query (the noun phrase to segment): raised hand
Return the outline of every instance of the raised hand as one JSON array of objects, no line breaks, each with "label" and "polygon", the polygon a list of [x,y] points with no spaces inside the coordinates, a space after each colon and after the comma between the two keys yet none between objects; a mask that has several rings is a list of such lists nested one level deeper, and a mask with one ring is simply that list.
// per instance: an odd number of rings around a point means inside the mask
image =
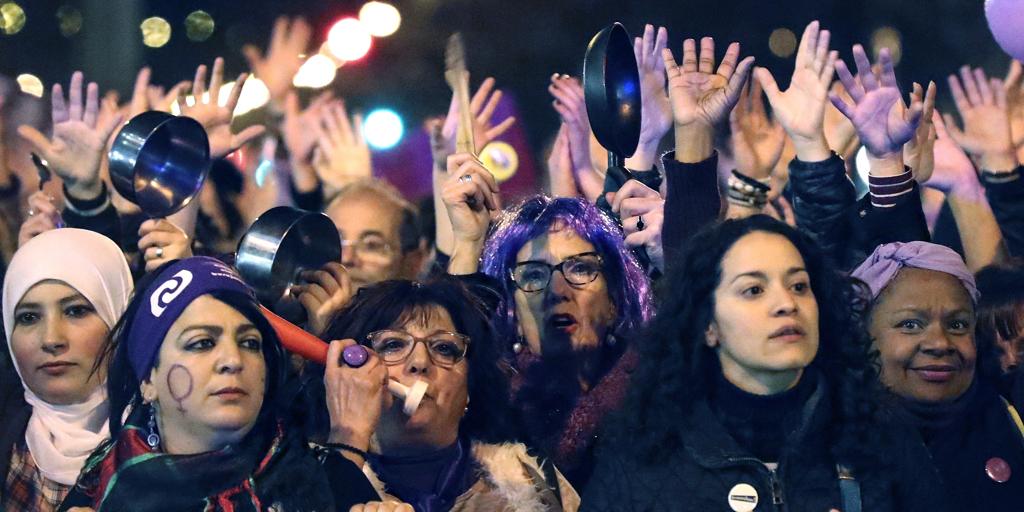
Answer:
[{"label": "raised hand", "polygon": [[167,219],[148,219],[141,224],[138,232],[139,238],[138,247],[144,258],[146,272],[152,271],[170,260],[183,259],[192,256],[191,242],[186,232]]},{"label": "raised hand", "polygon": [[18,247],[22,246],[34,237],[44,232],[62,227],[63,223],[60,213],[55,206],[51,197],[41,190],[33,193],[28,199],[28,216],[20,226],[18,236]]},{"label": "raised hand", "polygon": [[336,314],[346,306],[355,293],[350,276],[345,268],[339,262],[329,262],[318,270],[303,271],[300,275],[301,283],[292,287],[291,294],[296,297],[307,313],[306,329],[317,337],[323,335]]},{"label": "raised hand", "polygon": [[100,175],[100,166],[107,140],[121,119],[120,115],[111,116],[102,126],[97,123],[99,112],[98,87],[96,83],[88,83],[84,107],[82,95],[83,75],[80,71],[72,75],[66,102],[61,84],[54,84],[51,99],[52,107],[53,135],[50,140],[32,126],[22,124],[17,131],[48,163],[50,167],[64,182],[68,192],[74,197],[81,199],[93,199],[102,192],[102,181]]},{"label": "raised hand", "polygon": [[925,185],[948,194],[955,190],[977,182],[975,167],[970,158],[958,144],[951,138],[946,125],[939,113],[935,111],[932,116],[933,128],[936,134],[936,139],[934,145],[934,170]]},{"label": "raised hand", "polygon": [[194,104],[190,106],[179,96],[178,103],[182,115],[190,117],[201,123],[208,135],[210,147],[211,157],[218,158],[228,155],[265,132],[265,126],[251,126],[236,134],[231,133],[231,124],[242,89],[248,77],[247,73],[240,74],[236,80],[224,105],[220,105],[218,100],[224,77],[224,58],[217,57],[214,62],[210,76],[209,89],[205,86],[207,69],[205,65],[198,66],[193,83]]},{"label": "raised hand", "polygon": [[560,127],[552,146],[551,152],[547,160],[547,170],[548,194],[554,197],[579,197],[579,192],[573,172],[573,166],[569,146],[567,125],[563,123]]},{"label": "raised hand", "polygon": [[[470,108],[473,114],[474,120],[473,132],[477,155],[491,141],[505,133],[515,122],[515,117],[509,117],[496,124],[492,122],[493,115],[503,94],[501,90],[494,90],[495,80],[489,76],[480,86],[471,99]],[[442,142],[440,149],[444,150],[444,154],[434,152],[435,163],[439,164],[455,151],[455,142],[459,119],[459,105],[453,94],[448,114],[445,119],[441,132]]]},{"label": "raised hand", "polygon": [[[846,159],[852,158],[854,152],[860,145],[855,128],[849,119],[844,115],[829,101],[826,106],[824,117],[824,133],[830,149]],[[838,96],[849,104],[852,100],[839,80],[833,82],[829,92]]]},{"label": "raised hand", "polygon": [[455,154],[448,158],[447,178],[443,186],[441,197],[447,209],[453,230],[456,243],[474,244],[482,244],[491,220],[492,213],[500,211],[501,207],[498,185],[490,173],[476,158],[469,154]]},{"label": "raised hand", "polygon": [[363,504],[353,505],[349,510],[349,512],[414,512],[414,508],[410,505],[406,503],[394,502],[389,501],[381,502],[375,501]]},{"label": "raised hand", "polygon": [[960,79],[955,75],[949,75],[949,84],[955,103],[964,122],[964,130],[960,129],[949,114],[944,116],[945,125],[953,139],[967,152],[979,158],[981,167],[987,170],[1008,171],[1018,166],[1011,134],[1010,117],[1006,90],[1002,81],[998,79],[988,79],[983,70],[976,68],[972,71],[967,65],[960,69]]},{"label": "raised hand", "polygon": [[1004,86],[1007,98],[1007,105],[1009,109],[1012,139],[1018,154],[1018,161],[1024,161],[1024,67],[1019,60],[1011,60],[1010,67],[1006,76]]},{"label": "raised hand", "polygon": [[838,52],[829,51],[830,31],[820,30],[818,21],[813,21],[805,28],[797,54],[795,66],[789,88],[782,93],[771,73],[766,68],[757,68],[754,73],[757,80],[763,87],[767,95],[775,117],[784,128],[793,142],[799,159],[805,161],[823,161],[831,155],[823,128],[827,100]]},{"label": "raised hand", "polygon": [[836,72],[850,96],[853,104],[848,104],[836,94],[829,95],[831,101],[853,124],[861,141],[871,156],[881,158],[901,153],[904,145],[913,137],[922,113],[923,105],[912,105],[908,110],[904,104],[896,79],[891,54],[887,48],[881,49],[878,61],[882,68],[878,77],[872,72],[870,61],[861,45],[854,45],[853,50],[859,81],[854,78],[844,61],[836,61]]},{"label": "raised hand", "polygon": [[316,147],[323,111],[330,101],[332,96],[330,91],[319,94],[305,109],[301,109],[297,92],[292,91],[287,94],[284,103],[284,115],[281,127],[282,137],[290,158],[299,162],[311,162],[314,148]]},{"label": "raised hand", "polygon": [[290,21],[286,16],[280,16],[275,22],[266,54],[262,54],[256,46],[250,45],[243,46],[243,52],[253,73],[266,85],[274,102],[280,106],[291,89],[293,80],[304,60],[302,55],[306,53],[312,34],[312,30],[308,23],[300,17]]},{"label": "raised hand", "polygon": [[128,106],[127,116],[130,118],[149,110],[156,110],[166,112],[170,112],[173,104],[183,91],[187,90],[191,84],[188,80],[180,82],[167,91],[162,87],[150,84],[151,72],[150,67],[144,67],[138,72],[131,100]]},{"label": "raised hand", "polygon": [[781,124],[769,118],[764,105],[760,81],[754,81],[752,86],[745,85],[740,99],[730,115],[731,141],[737,169],[746,175],[759,180],[769,177],[779,160],[786,142],[786,134]]},{"label": "raised hand", "polygon": [[672,126],[672,111],[667,92],[664,62],[661,54],[667,45],[668,34],[665,27],[656,28],[648,23],[644,30],[643,36],[634,39],[634,53],[639,70],[641,90],[641,129],[637,151],[634,155],[637,161],[627,162],[627,167],[642,170],[650,169],[654,164],[659,142]]},{"label": "raised hand", "polygon": [[754,57],[747,57],[737,64],[741,47],[736,41],[730,44],[716,72],[714,68],[715,60],[715,47],[713,38],[707,37],[701,39],[699,61],[695,42],[692,38],[684,41],[682,66],[678,66],[670,49],[664,47],[662,55],[668,81],[668,89],[674,124],[678,128],[695,124],[713,127],[724,121],[739,98],[743,84],[747,78],[754,61]]},{"label": "raised hand", "polygon": [[923,184],[929,180],[934,168],[934,147],[937,135],[932,121],[937,87],[934,82],[930,82],[927,91],[915,81],[911,95],[911,105],[922,104],[922,117],[914,136],[904,147],[904,160],[906,165],[912,169],[915,179],[919,184]]},{"label": "raised hand", "polygon": [[358,113],[350,119],[342,101],[336,100],[323,105],[319,113],[319,121],[314,127],[317,139],[314,165],[318,176],[328,185],[336,189],[351,181],[372,176],[372,162],[369,147],[363,135],[362,116]]},{"label": "raised hand", "polygon": [[[371,437],[375,431],[383,410],[392,404],[391,394],[387,390],[388,371],[375,352],[367,348],[369,357],[365,364],[358,368],[350,368],[341,359],[344,348],[357,344],[354,340],[334,340],[329,345],[324,375],[327,408],[330,420],[329,443],[343,443],[364,451],[368,450]],[[353,456],[348,452],[344,452],[347,458]],[[361,465],[365,461],[353,461]]]},{"label": "raised hand", "polygon": [[586,108],[583,87],[576,78],[565,75],[553,74],[548,90],[554,98],[553,107],[559,115],[565,127],[573,174],[581,192],[589,201],[593,202],[603,189],[604,179],[597,174],[590,149],[592,133]]}]

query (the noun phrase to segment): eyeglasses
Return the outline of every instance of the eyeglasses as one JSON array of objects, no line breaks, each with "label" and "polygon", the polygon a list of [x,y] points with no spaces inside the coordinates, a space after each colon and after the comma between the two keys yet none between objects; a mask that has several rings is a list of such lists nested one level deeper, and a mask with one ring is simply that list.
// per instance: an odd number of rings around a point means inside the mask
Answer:
[{"label": "eyeglasses", "polygon": [[603,264],[602,258],[596,252],[587,252],[568,257],[556,265],[538,261],[528,261],[517,264],[511,271],[511,279],[518,288],[525,292],[537,292],[546,288],[549,284],[554,271],[559,271],[570,285],[581,286],[594,281],[600,275]]},{"label": "eyeglasses", "polygon": [[383,237],[373,234],[367,234],[356,240],[341,240],[341,245],[343,249],[346,247],[352,247],[358,256],[363,259],[389,260],[394,254],[393,247]]},{"label": "eyeglasses", "polygon": [[426,338],[419,338],[403,331],[391,330],[382,330],[370,333],[366,338],[373,349],[381,358],[386,365],[392,365],[404,362],[414,350],[416,344],[422,342],[427,349],[428,356],[434,365],[446,368],[450,368],[465,358],[470,341],[469,337],[458,333],[446,332],[437,332]]}]

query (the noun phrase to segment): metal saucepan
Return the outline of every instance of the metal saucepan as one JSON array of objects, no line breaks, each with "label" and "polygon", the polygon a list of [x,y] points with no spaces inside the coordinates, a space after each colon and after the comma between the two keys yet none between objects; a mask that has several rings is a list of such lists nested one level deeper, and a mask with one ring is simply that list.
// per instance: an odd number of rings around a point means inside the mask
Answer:
[{"label": "metal saucepan", "polygon": [[148,111],[133,117],[119,131],[109,152],[109,164],[111,180],[114,186],[123,197],[139,206],[143,213],[152,218],[166,217],[185,207],[200,190],[208,174],[211,162],[208,138],[201,124],[193,119],[158,111]]},{"label": "metal saucepan", "polygon": [[272,309],[298,280],[299,273],[305,270],[315,270],[332,261],[341,261],[341,241],[336,227],[326,215],[285,206],[280,206],[268,210],[258,217],[241,239],[237,249],[235,265],[243,279],[256,290],[257,296],[262,303]]},{"label": "metal saucepan", "polygon": [[609,152],[609,167],[622,166],[624,159],[633,155],[638,144],[641,126],[641,97],[639,73],[633,50],[633,41],[621,23],[613,23],[596,34],[588,45],[584,63],[583,80],[586,107],[590,123],[597,139]]}]

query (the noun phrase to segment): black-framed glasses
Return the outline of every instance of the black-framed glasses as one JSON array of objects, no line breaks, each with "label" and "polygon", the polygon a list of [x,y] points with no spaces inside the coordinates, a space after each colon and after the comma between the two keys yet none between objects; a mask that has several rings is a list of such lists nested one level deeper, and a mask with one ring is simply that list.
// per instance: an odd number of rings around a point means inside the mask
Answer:
[{"label": "black-framed glasses", "polygon": [[416,344],[422,342],[427,349],[428,356],[434,365],[449,368],[453,366],[465,358],[471,338],[462,334],[450,332],[437,332],[425,338],[416,337],[404,331],[392,330],[381,330],[370,333],[366,339],[386,365],[400,364],[406,360],[413,351]]},{"label": "black-framed glasses", "polygon": [[571,256],[556,265],[552,265],[542,261],[529,261],[518,263],[511,271],[511,278],[517,288],[525,292],[537,292],[545,289],[550,283],[551,277],[555,271],[559,271],[570,285],[581,286],[595,281],[602,271],[603,261],[600,255],[595,252],[587,252]]}]

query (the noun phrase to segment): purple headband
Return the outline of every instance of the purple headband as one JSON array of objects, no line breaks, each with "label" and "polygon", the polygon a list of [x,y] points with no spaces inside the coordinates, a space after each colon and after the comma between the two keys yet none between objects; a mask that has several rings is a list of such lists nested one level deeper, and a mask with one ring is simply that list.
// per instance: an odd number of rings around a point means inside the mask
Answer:
[{"label": "purple headband", "polygon": [[852,276],[862,280],[870,287],[873,299],[878,297],[881,292],[897,275],[900,270],[905,267],[918,268],[946,273],[958,278],[969,293],[976,304],[980,296],[973,274],[969,271],[960,255],[948,247],[927,242],[916,241],[904,243],[897,242],[881,245],[859,266],[853,271]]},{"label": "purple headband", "polygon": [[253,292],[241,279],[233,269],[217,259],[200,256],[181,260],[164,269],[148,290],[145,298],[138,307],[127,338],[128,357],[137,377],[141,380],[147,378],[168,330],[189,304],[199,297],[212,292],[223,291],[240,293],[255,299]]}]

